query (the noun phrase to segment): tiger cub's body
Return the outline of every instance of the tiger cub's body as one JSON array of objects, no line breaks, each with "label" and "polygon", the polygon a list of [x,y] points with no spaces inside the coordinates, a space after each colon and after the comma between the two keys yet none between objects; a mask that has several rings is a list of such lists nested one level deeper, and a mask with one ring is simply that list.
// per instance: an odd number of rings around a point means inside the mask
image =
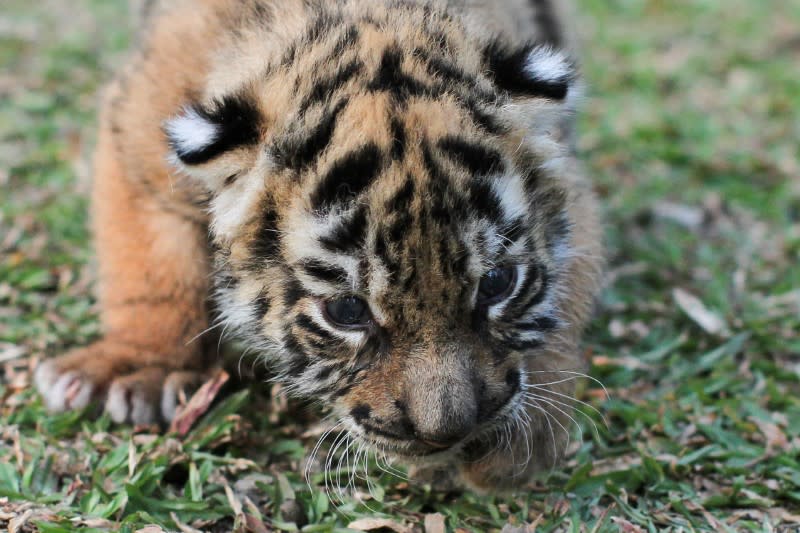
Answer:
[{"label": "tiger cub's body", "polygon": [[577,343],[598,285],[601,250],[595,200],[568,146],[576,72],[560,47],[568,45],[555,1],[449,2],[279,0],[165,0],[149,6],[138,49],[107,92],[100,120],[92,203],[104,337],[96,343],[40,365],[35,379],[50,409],[79,408],[96,398],[118,422],[166,421],[174,415],[178,392],[199,382],[214,362],[216,332],[223,328],[272,362],[277,376],[290,392],[328,402],[345,430],[410,463],[453,464],[467,484],[477,488],[517,486],[563,452],[574,373],[583,366]]}]

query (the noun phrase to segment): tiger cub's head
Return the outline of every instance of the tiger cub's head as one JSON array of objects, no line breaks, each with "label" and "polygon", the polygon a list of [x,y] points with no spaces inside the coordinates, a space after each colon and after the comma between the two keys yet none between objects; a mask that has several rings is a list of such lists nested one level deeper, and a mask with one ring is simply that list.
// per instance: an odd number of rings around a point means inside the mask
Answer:
[{"label": "tiger cub's head", "polygon": [[444,14],[405,6],[359,18],[329,12],[257,75],[230,91],[190,103],[164,126],[177,165],[211,192],[211,228],[217,251],[217,292],[223,320],[255,349],[269,357],[289,390],[332,406],[349,430],[391,454],[411,459],[477,460],[497,445],[498,429],[527,415],[533,456],[525,465],[549,464],[563,445],[563,435],[546,433],[551,419],[563,420],[557,404],[541,403],[549,415],[530,414],[525,388],[544,379],[539,373],[580,366],[576,352],[555,354],[551,347],[571,334],[563,302],[590,300],[584,286],[570,283],[572,218],[564,179],[569,153],[556,134],[569,112],[575,77],[573,66],[562,52],[536,45],[518,46],[469,39],[458,22]]}]

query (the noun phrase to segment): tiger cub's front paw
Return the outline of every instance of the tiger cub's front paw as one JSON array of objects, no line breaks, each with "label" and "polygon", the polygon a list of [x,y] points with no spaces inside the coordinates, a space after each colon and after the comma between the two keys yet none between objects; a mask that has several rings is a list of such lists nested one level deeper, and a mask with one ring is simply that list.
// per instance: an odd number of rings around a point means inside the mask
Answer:
[{"label": "tiger cub's front paw", "polygon": [[63,356],[42,362],[36,370],[34,380],[48,410],[54,413],[85,408],[93,403],[100,404],[116,423],[148,424],[171,421],[183,399],[201,384],[206,376],[206,372],[186,371],[176,371],[168,365],[169,357],[154,357],[152,353],[143,353],[139,350],[121,344],[104,341],[100,341],[90,346],[76,350]]}]

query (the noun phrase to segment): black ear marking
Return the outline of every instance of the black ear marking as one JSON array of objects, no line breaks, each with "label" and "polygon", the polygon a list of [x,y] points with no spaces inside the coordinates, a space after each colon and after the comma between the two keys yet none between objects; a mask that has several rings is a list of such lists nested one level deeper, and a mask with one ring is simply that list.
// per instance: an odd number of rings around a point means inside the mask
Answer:
[{"label": "black ear marking", "polygon": [[191,104],[185,107],[181,114],[167,121],[164,126],[170,147],[181,162],[187,165],[195,165],[205,163],[232,149],[243,146],[256,144],[260,138],[262,117],[253,100],[244,94],[234,94],[215,100],[208,104]]},{"label": "black ear marking", "polygon": [[495,38],[484,50],[485,61],[491,78],[499,88],[514,96],[539,97],[556,100],[563,100],[567,97],[570,87],[576,76],[575,66],[565,53],[548,45],[541,45],[530,43],[513,49],[500,40]]}]

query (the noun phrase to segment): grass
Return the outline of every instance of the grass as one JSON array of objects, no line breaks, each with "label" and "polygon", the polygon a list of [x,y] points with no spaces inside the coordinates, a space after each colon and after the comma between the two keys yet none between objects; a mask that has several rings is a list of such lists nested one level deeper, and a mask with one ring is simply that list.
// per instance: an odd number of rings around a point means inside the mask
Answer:
[{"label": "grass", "polygon": [[259,384],[228,397],[182,440],[144,428],[113,427],[106,418],[46,414],[29,381],[36,361],[98,336],[97,313],[91,297],[91,261],[86,224],[87,157],[91,150],[97,90],[123,55],[130,35],[125,1],[5,0],[0,18],[0,527],[16,531],[134,531],[150,523],[167,530],[330,532],[365,526],[359,519],[384,517],[398,530],[437,532],[440,517],[448,532],[529,531],[794,531],[800,529],[800,114],[800,2],[759,3],[748,0],[583,0],[579,27],[585,38],[585,72],[591,94],[581,118],[580,151],[604,201],[610,252],[609,281],[585,343],[593,374],[610,390],[608,399],[594,383],[585,383],[579,397],[604,414],[609,426],[587,408],[565,464],[544,481],[515,496],[493,497],[438,492],[389,474],[356,481],[356,493],[328,499],[320,474],[312,475],[310,491],[301,472],[316,439],[314,417],[301,406],[284,404],[278,391]]}]

